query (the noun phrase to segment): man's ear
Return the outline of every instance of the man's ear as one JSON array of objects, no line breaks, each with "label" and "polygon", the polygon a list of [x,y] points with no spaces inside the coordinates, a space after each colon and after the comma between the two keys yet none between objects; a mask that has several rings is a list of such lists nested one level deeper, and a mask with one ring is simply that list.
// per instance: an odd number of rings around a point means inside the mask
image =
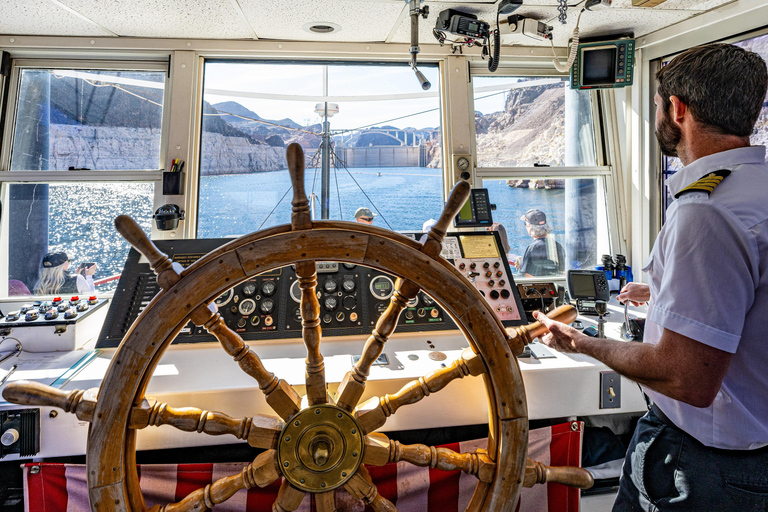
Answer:
[{"label": "man's ear", "polygon": [[670,119],[677,124],[682,124],[683,120],[685,116],[688,111],[687,106],[679,97],[674,95],[670,96],[671,106]]}]

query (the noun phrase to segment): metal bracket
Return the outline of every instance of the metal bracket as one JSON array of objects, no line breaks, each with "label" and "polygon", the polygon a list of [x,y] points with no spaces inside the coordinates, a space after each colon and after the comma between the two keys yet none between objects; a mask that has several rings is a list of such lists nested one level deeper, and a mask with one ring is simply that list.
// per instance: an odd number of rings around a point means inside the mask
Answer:
[{"label": "metal bracket", "polygon": [[621,408],[621,377],[616,371],[600,371],[600,409],[617,408]]}]

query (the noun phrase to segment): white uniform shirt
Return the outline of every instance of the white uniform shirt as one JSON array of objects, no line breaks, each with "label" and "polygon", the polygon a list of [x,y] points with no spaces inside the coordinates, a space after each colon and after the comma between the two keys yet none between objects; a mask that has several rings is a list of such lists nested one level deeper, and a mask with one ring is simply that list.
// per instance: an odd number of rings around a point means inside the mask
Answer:
[{"label": "white uniform shirt", "polygon": [[718,153],[698,159],[667,180],[672,196],[712,171],[727,169],[732,172],[711,192],[687,192],[674,201],[667,211],[667,220],[656,241],[646,270],[649,274],[651,295],[644,339],[648,343],[658,343],[665,328],[735,355],[712,406],[698,408],[667,397],[648,388],[643,389],[675,424],[707,446],[731,449],[749,449],[768,445],[768,172],[764,147],[746,147]]}]

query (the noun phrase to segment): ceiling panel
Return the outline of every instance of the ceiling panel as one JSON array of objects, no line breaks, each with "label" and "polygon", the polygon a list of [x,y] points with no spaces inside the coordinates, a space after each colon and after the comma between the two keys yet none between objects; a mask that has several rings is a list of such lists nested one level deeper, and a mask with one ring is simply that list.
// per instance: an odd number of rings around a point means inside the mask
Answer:
[{"label": "ceiling panel", "polygon": [[[709,10],[734,1],[736,0],[668,0],[652,8],[636,8],[644,11],[651,10]],[[613,0],[612,4],[612,8],[632,8],[632,0]]]},{"label": "ceiling panel", "polygon": [[55,35],[78,36],[111,36],[109,32],[52,3],[48,0],[1,0],[0,5],[0,33],[6,34],[29,35]]},{"label": "ceiling panel", "polygon": [[[273,39],[311,41],[345,41],[354,42],[385,41],[391,29],[396,23],[402,12],[407,10],[407,4],[402,1],[393,1],[379,2],[373,1],[327,0],[298,1],[292,0],[274,0],[267,2],[260,0],[239,0],[244,13],[260,39]],[[341,26],[341,30],[326,34],[321,34],[305,31],[302,27],[311,23],[330,23]]]},{"label": "ceiling panel", "polygon": [[247,24],[235,10],[229,0],[60,0],[65,5],[86,16],[121,36],[173,38],[200,38],[211,39],[254,38],[254,34]]}]

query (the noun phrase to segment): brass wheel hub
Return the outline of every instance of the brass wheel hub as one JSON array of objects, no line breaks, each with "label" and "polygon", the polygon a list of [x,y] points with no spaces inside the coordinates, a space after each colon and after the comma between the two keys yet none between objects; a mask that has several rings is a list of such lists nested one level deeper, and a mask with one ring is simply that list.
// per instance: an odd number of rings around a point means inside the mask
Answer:
[{"label": "brass wheel hub", "polygon": [[342,485],[355,474],[363,458],[364,436],[358,423],[352,415],[336,406],[324,404],[309,407],[299,412],[288,422],[281,433],[278,446],[278,458],[283,475],[294,487],[309,492],[320,493],[332,490]]}]

